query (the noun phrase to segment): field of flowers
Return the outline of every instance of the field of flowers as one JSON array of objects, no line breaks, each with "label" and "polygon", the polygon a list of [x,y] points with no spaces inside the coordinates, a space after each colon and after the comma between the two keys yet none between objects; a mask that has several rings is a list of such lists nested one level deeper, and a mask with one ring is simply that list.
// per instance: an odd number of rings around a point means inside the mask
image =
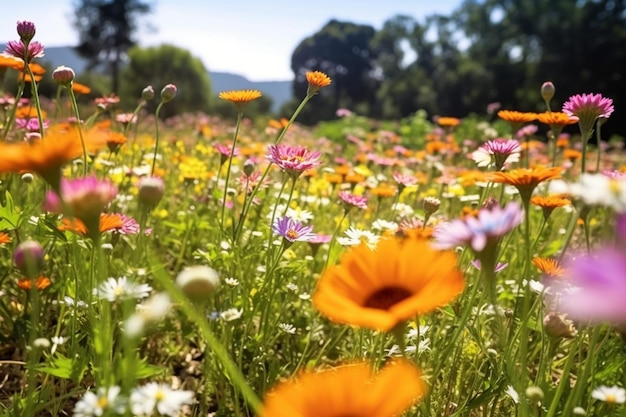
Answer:
[{"label": "field of flowers", "polygon": [[[554,84],[547,82],[536,90],[547,110],[541,114],[489,108],[490,113],[466,118],[436,117],[431,123],[421,111],[405,121],[375,122],[338,108],[339,119],[310,128],[298,125],[296,116],[333,82],[323,72],[307,72],[309,90],[290,120],[250,120],[245,117],[246,105],[263,94],[258,91],[230,91],[219,94],[239,110],[237,120],[222,120],[205,114],[186,114],[160,120],[159,110],[177,97],[176,85],[145,87],[134,113],[121,113],[115,96],[99,97],[90,105],[78,106],[73,70],[60,66],[51,75],[60,87],[55,101],[38,97],[36,86],[35,59],[44,52],[31,22],[17,22],[20,39],[9,43],[0,65],[22,75],[17,97],[4,94],[0,106],[0,416],[262,416],[266,417],[517,416],[625,415],[626,309],[626,181],[622,141],[602,142],[601,126],[614,112],[612,101],[598,94],[578,94],[553,110]],[[155,115],[143,110],[149,100],[160,101]]]}]

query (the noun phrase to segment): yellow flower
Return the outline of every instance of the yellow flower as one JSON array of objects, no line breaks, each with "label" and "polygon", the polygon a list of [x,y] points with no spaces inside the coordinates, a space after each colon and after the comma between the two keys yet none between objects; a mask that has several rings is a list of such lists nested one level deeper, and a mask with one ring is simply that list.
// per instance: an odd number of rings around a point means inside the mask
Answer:
[{"label": "yellow flower", "polygon": [[241,110],[246,104],[259,98],[263,95],[259,90],[234,90],[232,91],[225,91],[219,93],[219,98],[229,101],[233,103]]},{"label": "yellow flower", "polygon": [[322,88],[327,86],[331,84],[332,80],[325,73],[318,71],[310,71],[306,73],[306,77],[308,84],[308,88],[307,95],[312,95],[316,94]]}]

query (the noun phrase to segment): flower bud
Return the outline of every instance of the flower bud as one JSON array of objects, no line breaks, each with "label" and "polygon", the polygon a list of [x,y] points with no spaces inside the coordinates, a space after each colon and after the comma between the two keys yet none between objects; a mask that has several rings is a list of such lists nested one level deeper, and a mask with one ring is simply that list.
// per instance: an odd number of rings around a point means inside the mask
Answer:
[{"label": "flower bud", "polygon": [[426,215],[430,215],[437,211],[441,203],[442,202],[438,199],[433,197],[425,197],[423,201],[423,208]]},{"label": "flower bud", "polygon": [[164,102],[168,102],[175,98],[177,91],[177,87],[173,84],[167,84],[161,91],[161,100]]},{"label": "flower bud", "polygon": [[66,87],[71,85],[75,77],[75,73],[73,69],[69,67],[65,66],[59,66],[52,72],[52,77],[56,84],[61,85]]},{"label": "flower bud", "polygon": [[534,403],[538,403],[543,400],[544,396],[544,394],[541,388],[536,386],[531,386],[527,388],[526,387],[525,394],[527,399]]},{"label": "flower bud", "polygon": [[14,263],[15,265],[22,274],[30,278],[36,277],[44,267],[44,261],[45,253],[43,247],[37,242],[33,240],[26,240],[18,245],[13,253]]},{"label": "flower bud", "polygon": [[33,182],[34,181],[34,177],[33,174],[29,173],[24,173],[21,177],[22,181],[27,184],[29,184]]},{"label": "flower bud", "polygon": [[163,180],[158,177],[145,177],[140,180],[138,185],[139,189],[138,195],[138,199],[141,204],[148,207],[153,207],[157,205],[161,200],[164,194],[164,190],[165,186]]},{"label": "flower bud", "polygon": [[155,94],[155,92],[152,86],[150,85],[148,86],[146,86],[142,91],[142,100],[147,101],[149,101],[153,99]]},{"label": "flower bud", "polygon": [[245,175],[249,177],[254,171],[255,167],[254,161],[250,159],[248,159],[244,162],[243,169]]},{"label": "flower bud", "polygon": [[570,338],[574,336],[576,331],[572,321],[567,319],[565,315],[556,313],[557,312],[551,312],[546,315],[543,320],[544,329],[549,336],[555,338]]},{"label": "flower bud", "polygon": [[17,21],[17,32],[20,37],[21,41],[26,44],[30,42],[33,38],[36,32],[36,28],[33,22],[27,21]]},{"label": "flower bud", "polygon": [[212,294],[219,285],[219,274],[213,269],[206,266],[194,266],[192,267],[188,267],[179,273],[176,280],[176,283],[189,298],[195,300],[203,300]]},{"label": "flower bud", "polygon": [[541,95],[544,101],[548,102],[554,97],[555,93],[555,87],[553,83],[549,81],[542,83],[541,90]]}]

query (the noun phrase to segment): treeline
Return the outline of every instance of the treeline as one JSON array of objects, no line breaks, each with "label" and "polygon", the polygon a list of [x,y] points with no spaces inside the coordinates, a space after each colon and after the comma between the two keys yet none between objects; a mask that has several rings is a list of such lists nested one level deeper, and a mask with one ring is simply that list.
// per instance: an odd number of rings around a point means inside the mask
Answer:
[{"label": "treeline", "polygon": [[[626,0],[465,0],[450,16],[432,15],[419,20],[408,16],[395,16],[387,20],[379,31],[368,25],[332,20],[316,33],[302,40],[292,55],[291,66],[294,73],[294,97],[302,97],[306,90],[305,71],[322,70],[333,78],[332,88],[324,89],[314,106],[308,106],[299,120],[307,124],[333,118],[337,108],[346,108],[372,118],[403,118],[422,108],[430,115],[446,115],[460,117],[473,113],[484,113],[488,103],[499,102],[503,108],[525,111],[544,111],[545,107],[539,95],[539,86],[548,79],[556,84],[555,111],[571,94],[591,92],[600,93],[613,99],[618,113],[626,99],[626,79],[623,74],[626,62]],[[626,118],[612,118],[605,129],[624,136]],[[298,103],[294,101],[285,107],[286,113]]]}]

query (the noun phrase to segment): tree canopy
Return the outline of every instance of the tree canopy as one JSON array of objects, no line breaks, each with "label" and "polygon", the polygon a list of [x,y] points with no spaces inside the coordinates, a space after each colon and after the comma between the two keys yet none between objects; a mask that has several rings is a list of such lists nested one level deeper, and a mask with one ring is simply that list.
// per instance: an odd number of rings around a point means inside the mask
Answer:
[{"label": "tree canopy", "polygon": [[[525,111],[545,111],[538,89],[545,80],[553,81],[557,87],[554,105],[558,108],[570,95],[580,93],[600,93],[613,99],[616,106],[626,101],[626,78],[621,74],[626,63],[626,0],[465,0],[452,14],[446,15],[435,14],[418,20],[408,16],[392,16],[378,31],[369,26],[333,20],[301,42],[292,54],[292,68],[295,77],[294,88],[297,97],[301,97],[306,86],[303,76],[305,70],[322,70],[333,78],[333,86],[311,109],[302,121],[310,123],[332,117],[331,110],[324,107],[331,102],[333,109],[347,107],[363,115],[378,118],[396,118],[405,117],[423,108],[432,116],[437,114],[462,117],[470,113],[483,113],[490,102],[499,101],[503,107]],[[626,119],[609,121],[604,128],[617,132],[626,130]]]},{"label": "tree canopy", "polygon": [[74,19],[73,23],[79,34],[79,45],[75,48],[79,54],[88,60],[90,69],[100,64],[105,64],[109,66],[112,79],[112,91],[117,93],[119,89],[119,72],[127,51],[137,43],[134,35],[138,28],[138,17],[152,11],[152,4],[139,0],[80,0],[75,6]]}]

